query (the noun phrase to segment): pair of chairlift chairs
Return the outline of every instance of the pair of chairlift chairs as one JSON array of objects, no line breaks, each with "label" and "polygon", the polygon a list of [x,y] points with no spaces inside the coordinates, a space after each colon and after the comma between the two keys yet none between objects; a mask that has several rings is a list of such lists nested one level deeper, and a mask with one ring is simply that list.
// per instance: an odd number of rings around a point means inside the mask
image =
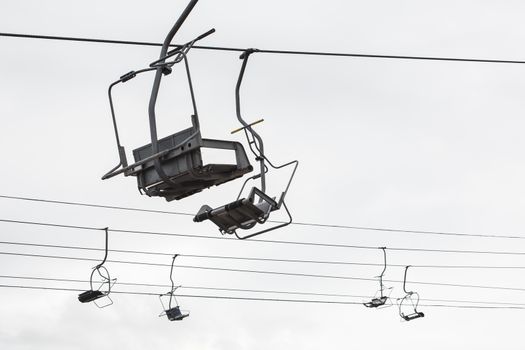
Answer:
[{"label": "pair of chairlift chairs", "polygon": [[[107,259],[108,253],[108,233],[109,229],[105,227],[105,254],[102,262],[95,266],[92,270],[90,277],[90,289],[78,295],[78,300],[82,303],[86,303],[93,302],[98,308],[104,308],[113,304],[113,302],[110,296],[113,285],[116,283],[116,279],[111,278],[108,270],[104,265]],[[171,290],[165,294],[159,295],[160,302],[164,311],[159,315],[160,317],[165,316],[171,321],[179,321],[189,316],[189,312],[181,310],[174,293],[181,286],[175,286],[173,279],[173,271],[175,260],[179,254],[175,254],[172,259],[170,274]],[[97,273],[100,278],[98,282],[94,281]],[[162,299],[169,298],[169,300],[166,305]],[[94,288],[95,283],[99,283],[98,288]],[[105,303],[101,301],[105,299]]]},{"label": "pair of chairlift chairs", "polygon": [[[406,294],[401,298],[397,299],[398,308],[400,317],[405,321],[411,321],[418,318],[425,317],[424,313],[417,310],[420,298],[418,293],[413,291],[407,291],[406,288],[407,271],[410,266],[406,266],[405,268],[403,284],[403,290]],[[384,267],[379,277],[378,275],[380,288],[377,294],[368,302],[362,304],[368,308],[379,308],[388,307],[392,305],[390,298],[390,294],[393,288],[388,288],[390,291],[387,296],[385,293],[387,289],[383,283],[383,278],[387,267],[386,254],[386,247],[382,247],[384,259]],[[409,310],[409,312],[405,311]]]},{"label": "pair of chairlift chairs", "polygon": [[[191,0],[182,14],[168,34],[164,41],[159,59],[151,63],[148,68],[129,72],[110,85],[108,92],[120,163],[101,178],[108,179],[120,174],[137,177],[138,188],[142,195],[163,197],[168,201],[183,199],[213,186],[217,186],[244,176],[254,170],[243,146],[240,142],[202,138],[196,100],[188,60],[188,53],[197,41],[201,40],[213,33],[213,29],[184,44],[169,50],[172,40],[198,0]],[[250,49],[241,54],[242,65],[235,89],[236,112],[237,118],[242,127],[233,132],[244,131],[250,149],[259,165],[259,172],[245,181],[235,201],[214,209],[207,205],[203,205],[194,218],[195,223],[209,220],[216,224],[222,234],[234,234],[240,239],[245,239],[286,226],[292,222],[292,218],[284,200],[298,165],[296,160],[277,166],[272,163],[266,155],[262,138],[252,127],[260,121],[249,123],[244,120],[241,113],[240,91],[249,56],[258,50]],[[134,164],[128,164],[125,148],[121,145],[112,97],[112,88],[118,84],[126,82],[138,75],[150,71],[155,71],[155,77],[149,103],[149,122],[151,143],[133,150]],[[155,108],[162,77],[171,73],[174,65],[184,63],[193,109],[191,120],[193,126],[158,140]],[[267,194],[266,187],[266,175],[270,169],[280,169],[291,166],[293,169],[285,189],[278,199]],[[235,151],[236,164],[204,164],[201,151],[205,148]],[[243,236],[237,234],[237,229],[248,230],[267,221],[271,212],[278,211],[283,206],[288,216],[287,222]],[[260,187],[254,186],[245,199],[241,196],[248,181],[260,179]]]}]

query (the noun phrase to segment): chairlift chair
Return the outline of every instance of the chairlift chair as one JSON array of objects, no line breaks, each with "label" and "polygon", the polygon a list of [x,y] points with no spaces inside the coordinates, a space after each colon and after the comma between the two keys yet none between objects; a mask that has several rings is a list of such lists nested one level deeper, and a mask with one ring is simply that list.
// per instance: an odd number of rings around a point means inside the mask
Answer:
[{"label": "chairlift chair", "polygon": [[[180,321],[189,316],[189,312],[181,310],[176,298],[174,294],[177,289],[182,286],[175,286],[172,276],[175,259],[177,258],[178,254],[175,254],[172,259],[171,269],[170,272],[171,290],[167,293],[160,295],[159,298],[161,304],[164,311],[158,317],[166,316],[171,321]],[[163,298],[169,298],[167,305],[167,307],[163,301]],[[173,306],[173,300],[176,303]]]},{"label": "chairlift chair", "polygon": [[[408,291],[406,289],[406,279],[408,268],[411,266],[406,266],[405,271],[403,285],[403,289],[406,294],[404,297],[399,300],[399,313],[401,318],[405,321],[410,321],[415,319],[424,317],[425,315],[424,313],[417,310],[419,303],[420,298],[418,292]],[[412,311],[408,313],[403,312],[406,304]]]},{"label": "chairlift chair", "polygon": [[[240,89],[250,54],[258,51],[254,49],[248,49],[240,57],[243,61],[235,90],[237,119],[241,123],[242,127],[232,132],[244,131],[251,151],[255,156],[255,160],[259,163],[260,169],[259,173],[247,179],[244,183],[235,201],[214,209],[207,205],[203,205],[194,218],[195,223],[209,220],[218,226],[221,234],[233,234],[240,239],[245,239],[289,225],[293,221],[285,202],[285,198],[296,171],[298,164],[297,159],[282,165],[276,166],[268,159],[265,153],[263,139],[252,127],[263,120],[248,124],[243,118],[241,114]],[[281,169],[292,165],[293,169],[286,187],[278,200],[266,193],[266,175],[269,169],[268,165],[274,169]],[[289,220],[263,230],[243,236],[238,235],[237,229],[247,230],[251,229],[257,224],[264,224],[268,219],[271,212],[278,211],[283,206],[285,210]],[[240,198],[248,181],[260,179],[260,187],[253,187],[246,198]]]},{"label": "chairlift chair", "polygon": [[[105,228],[105,255],[103,261],[99,264],[93,268],[90,277],[90,289],[78,295],[78,300],[82,303],[94,302],[95,305],[100,308],[104,308],[114,303],[113,302],[109,295],[113,286],[117,279],[111,279],[109,272],[106,267],[103,266],[106,261],[108,253],[108,228]],[[95,272],[97,272],[102,281],[99,288],[93,288],[94,282]],[[107,298],[108,302],[104,304],[97,303],[97,299],[98,300],[105,297]]]},{"label": "chairlift chair", "polygon": [[[386,303],[390,300],[389,296],[385,295],[385,288],[383,282],[383,278],[387,267],[386,254],[386,247],[382,247],[384,259],[384,267],[379,277],[378,275],[380,287],[379,292],[378,290],[379,295],[376,294],[372,299],[368,302],[362,304],[368,308],[379,308],[388,306],[392,306]],[[393,288],[388,288],[391,292]]]},{"label": "chairlift chair", "polygon": [[[179,200],[199,192],[204,189],[222,184],[240,177],[253,170],[242,144],[238,142],[221,140],[205,139],[201,137],[199,120],[194,92],[187,55],[195,43],[213,33],[214,29],[210,30],[184,45],[176,46],[174,50],[168,51],[173,38],[198,1],[191,0],[182,14],[168,34],[164,41],[159,59],[151,63],[149,68],[129,72],[110,85],[108,92],[115,135],[120,163],[102,177],[103,181],[122,173],[126,176],[136,176],[139,190],[141,194],[163,197],[168,201]],[[134,163],[129,166],[125,150],[120,141],[112,98],[112,90],[115,85],[126,82],[140,74],[149,71],[155,71],[155,77],[149,103],[149,122],[151,143],[138,148],[133,151]],[[182,61],[184,62],[193,108],[193,114],[191,118],[192,126],[166,137],[158,139],[157,132],[155,107],[162,77],[171,73],[173,66]],[[220,149],[234,151],[236,160],[235,164],[204,164],[201,152],[202,148]]]}]

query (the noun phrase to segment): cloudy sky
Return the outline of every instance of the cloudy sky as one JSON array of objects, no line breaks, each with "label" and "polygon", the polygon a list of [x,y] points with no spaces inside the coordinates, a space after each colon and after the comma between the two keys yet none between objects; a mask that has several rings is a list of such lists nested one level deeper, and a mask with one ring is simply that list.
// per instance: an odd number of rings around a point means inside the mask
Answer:
[{"label": "cloudy sky", "polygon": [[[478,234],[524,236],[525,170],[523,153],[525,66],[519,65],[274,55],[258,53],[250,60],[242,93],[244,114],[248,120],[265,119],[257,128],[264,137],[268,156],[277,163],[298,159],[301,163],[287,200],[296,222]],[[163,309],[155,296],[114,294],[114,305],[102,310],[78,303],[75,292],[0,288],[0,347],[7,349],[66,349],[172,347],[183,349],[346,349],[350,347],[419,349],[465,348],[492,349],[504,343],[507,349],[520,349],[522,310],[420,307],[426,318],[401,323],[396,306],[374,311],[360,305],[318,304],[178,298],[182,308],[192,312],[182,323],[157,317]],[[242,181],[235,181],[174,203],[138,195],[134,178],[99,179],[118,162],[107,97],[107,85],[129,70],[143,68],[158,57],[159,48],[0,37],[0,103],[3,195],[196,213],[202,204],[217,206],[234,200]],[[525,60],[523,16],[525,5],[522,1],[417,1],[203,0],[198,4],[174,41],[185,42],[213,27],[218,31],[201,44],[249,48]],[[161,42],[184,7],[186,1],[109,1],[19,0],[0,4],[1,32]],[[163,252],[167,255],[145,255],[110,252],[110,259],[170,265],[170,254],[205,255],[332,261],[382,264],[381,250],[287,245],[244,241],[203,239],[110,232],[111,249]],[[188,286],[354,295],[358,298],[180,289],[180,294],[360,302],[377,291],[379,282],[175,268],[175,283]],[[187,216],[57,205],[0,198],[0,219],[219,237],[221,233],[209,222],[196,224]],[[264,239],[376,247],[525,252],[524,240],[415,234],[294,225],[265,235]],[[239,125],[235,117],[234,88],[240,66],[239,53],[195,50],[189,54],[204,138],[243,140],[241,134],[229,135]],[[0,285],[85,289],[94,262],[17,256],[0,254]],[[103,248],[104,232],[5,223],[0,224],[0,253],[38,254],[100,259],[103,252],[7,245],[12,242]],[[142,76],[114,90],[123,143],[129,151],[148,142],[147,107],[153,76]],[[380,274],[381,266],[301,264],[180,257],[177,265],[368,278]],[[403,280],[403,265],[452,265],[525,266],[525,257],[518,255],[388,251],[389,266],[384,277],[392,281]],[[445,269],[416,267],[409,271],[409,281],[525,288],[520,269]],[[181,65],[163,83],[157,110],[161,137],[190,126],[191,105]],[[524,291],[409,284],[407,288],[419,292],[422,299],[457,300],[461,303],[421,301],[421,304],[472,305],[471,301],[517,304],[522,303]],[[130,286],[118,283],[169,284],[169,267],[107,263],[112,275],[119,279],[114,290],[160,294],[170,288]],[[269,194],[277,195],[288,172],[270,173]],[[4,276],[74,279],[82,282],[51,282],[8,278]],[[400,282],[385,282],[395,299],[404,295]],[[209,154],[211,161],[225,155]]]}]

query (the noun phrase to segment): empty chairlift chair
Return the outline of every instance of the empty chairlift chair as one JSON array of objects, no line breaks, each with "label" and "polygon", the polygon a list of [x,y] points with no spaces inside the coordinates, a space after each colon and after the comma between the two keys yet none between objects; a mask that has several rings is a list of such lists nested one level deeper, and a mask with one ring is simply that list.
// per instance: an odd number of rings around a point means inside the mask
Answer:
[{"label": "empty chairlift chair", "polygon": [[[258,50],[253,49],[245,51],[241,57],[243,61],[236,87],[236,111],[237,117],[242,127],[232,132],[244,131],[250,148],[260,166],[259,173],[247,179],[244,183],[236,200],[232,202],[214,209],[207,205],[202,206],[194,219],[195,223],[209,220],[218,226],[221,233],[226,234],[235,234],[238,239],[246,239],[288,225],[292,222],[292,217],[285,203],[285,197],[292,181],[298,165],[297,159],[279,166],[272,165],[265,153],[263,141],[260,135],[252,127],[263,120],[249,124],[242,118],[240,103],[240,90],[247,63],[251,54]],[[275,197],[269,196],[266,192],[266,175],[269,170],[268,166],[274,169],[280,169],[289,166],[293,169],[286,187],[277,201]],[[278,211],[283,206],[288,216],[288,221],[260,231],[243,236],[238,235],[237,229],[247,230],[251,229],[257,224],[264,224],[268,219],[271,212]],[[260,179],[260,187],[253,187],[246,198],[240,197],[248,181]]]},{"label": "empty chairlift chair", "polygon": [[[170,273],[171,288],[170,292],[160,295],[159,298],[164,311],[158,316],[161,317],[165,316],[171,321],[180,321],[189,316],[189,312],[181,310],[174,293],[181,286],[175,286],[174,282],[172,277],[174,264],[175,260],[178,255],[177,254],[173,256],[172,261]],[[170,298],[166,306],[163,301],[163,298]]]},{"label": "empty chairlift chair", "polygon": [[[108,253],[108,228],[105,228],[105,255],[103,261],[99,264],[93,268],[90,277],[90,289],[78,295],[78,300],[82,303],[94,302],[95,305],[100,308],[104,308],[114,303],[109,296],[113,285],[116,281],[116,279],[111,279],[109,272],[106,267],[103,266],[106,261]],[[100,284],[98,288],[94,288],[95,271],[101,279]],[[103,298],[107,298],[107,303],[102,303],[96,301]]]},{"label": "empty chairlift chair", "polygon": [[386,254],[386,247],[382,247],[384,259],[384,267],[380,276],[378,276],[379,280],[380,288],[374,297],[368,302],[363,303],[363,305],[369,308],[380,308],[390,306],[393,304],[388,302],[390,301],[389,295],[385,295],[385,290],[389,290],[392,291],[392,288],[385,288],[383,282],[383,278],[387,267]]},{"label": "empty chairlift chair", "polygon": [[[201,138],[199,119],[187,55],[196,41],[200,40],[213,33],[213,29],[189,42],[168,52],[170,44],[174,36],[197,2],[197,0],[192,0],[166,37],[161,50],[160,58],[152,63],[149,68],[129,72],[110,85],[108,92],[120,163],[101,178],[107,179],[122,173],[126,176],[136,176],[139,190],[143,195],[164,197],[168,201],[179,200],[213,186],[219,185],[243,176],[253,170],[242,144],[238,142],[220,140],[206,139]],[[134,164],[128,165],[125,149],[120,142],[112,96],[112,89],[115,85],[129,81],[137,75],[149,71],[155,71],[155,77],[149,104],[149,120],[151,143],[133,150]],[[193,114],[191,118],[192,126],[183,130],[158,140],[157,132],[155,107],[162,77],[171,73],[173,65],[184,62],[193,108]],[[229,150],[235,153],[236,162],[232,164],[207,164],[202,160],[201,148]]]},{"label": "empty chairlift chair", "polygon": [[406,294],[404,297],[398,300],[399,304],[399,313],[401,318],[405,321],[410,321],[415,319],[424,317],[425,315],[424,313],[417,310],[419,303],[420,298],[418,293],[416,292],[406,290],[406,279],[408,268],[411,266],[406,266],[404,276],[403,289]]}]

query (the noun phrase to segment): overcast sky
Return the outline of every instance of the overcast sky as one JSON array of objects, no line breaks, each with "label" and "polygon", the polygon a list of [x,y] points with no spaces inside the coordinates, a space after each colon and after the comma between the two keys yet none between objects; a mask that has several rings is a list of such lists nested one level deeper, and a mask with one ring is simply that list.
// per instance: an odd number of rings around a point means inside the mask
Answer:
[{"label": "overcast sky", "polygon": [[[246,120],[266,119],[256,129],[263,135],[268,156],[277,163],[299,158],[301,164],[287,198],[295,221],[358,226],[524,236],[525,168],[523,153],[525,66],[515,65],[274,55],[259,53],[251,57],[241,95]],[[0,347],[7,349],[65,349],[173,347],[180,349],[314,349],[383,348],[426,349],[461,348],[474,349],[521,349],[521,328],[524,311],[420,307],[426,318],[401,323],[396,306],[374,311],[359,305],[328,305],[179,298],[182,308],[192,312],[182,323],[157,317],[163,309],[155,296],[113,295],[114,305],[102,310],[78,303],[75,292],[46,291],[0,288]],[[0,103],[3,195],[21,196],[195,213],[203,203],[215,207],[234,200],[243,181],[234,181],[174,203],[139,195],[134,178],[117,177],[103,182],[99,178],[118,162],[107,96],[107,86],[129,70],[144,68],[160,54],[157,47],[49,41],[0,37]],[[213,27],[218,31],[201,43],[207,45],[338,52],[525,60],[523,1],[418,1],[202,0],[197,5],[174,41],[185,42]],[[0,32],[162,42],[187,1],[109,1],[19,0],[0,4]],[[381,250],[293,246],[231,240],[214,240],[110,233],[110,248],[170,253],[382,263]],[[221,236],[212,222],[194,224],[189,216],[129,212],[0,199],[0,218],[76,225]],[[235,117],[234,88],[241,62],[238,53],[194,50],[189,53],[203,137],[244,141],[241,134],[229,135],[239,125]],[[264,235],[266,239],[369,246],[525,252],[523,240],[422,235],[293,225]],[[184,286],[256,289],[373,296],[379,282],[265,275],[175,268],[175,282]],[[149,141],[147,107],[153,76],[143,76],[115,89],[115,105],[124,144],[129,152]],[[177,264],[372,278],[381,273],[381,266],[299,264],[180,258]],[[0,255],[0,275],[88,280],[93,262]],[[103,232],[0,223],[0,241],[103,247]],[[163,80],[158,106],[159,132],[163,137],[190,125],[191,105],[181,65]],[[525,288],[521,270],[453,270],[414,268],[408,272],[412,281]],[[388,251],[388,262],[401,265],[525,265],[525,258],[515,255],[454,254]],[[422,298],[522,303],[524,292],[409,284],[407,288],[419,292]],[[118,282],[169,284],[169,267],[107,264]],[[0,245],[0,251],[100,259],[103,253]],[[43,282],[0,278],[0,284],[88,289],[88,283]],[[110,253],[110,259],[170,264],[170,256],[148,256]],[[180,293],[251,297],[284,298],[278,294],[207,292],[183,288]],[[286,171],[270,173],[270,195],[279,195]],[[115,290],[163,293],[170,288],[131,287],[117,284]],[[403,279],[403,268],[388,267],[385,278],[398,281]],[[363,298],[287,296],[283,297],[362,302]],[[401,283],[388,282],[393,298],[404,296]]]}]

